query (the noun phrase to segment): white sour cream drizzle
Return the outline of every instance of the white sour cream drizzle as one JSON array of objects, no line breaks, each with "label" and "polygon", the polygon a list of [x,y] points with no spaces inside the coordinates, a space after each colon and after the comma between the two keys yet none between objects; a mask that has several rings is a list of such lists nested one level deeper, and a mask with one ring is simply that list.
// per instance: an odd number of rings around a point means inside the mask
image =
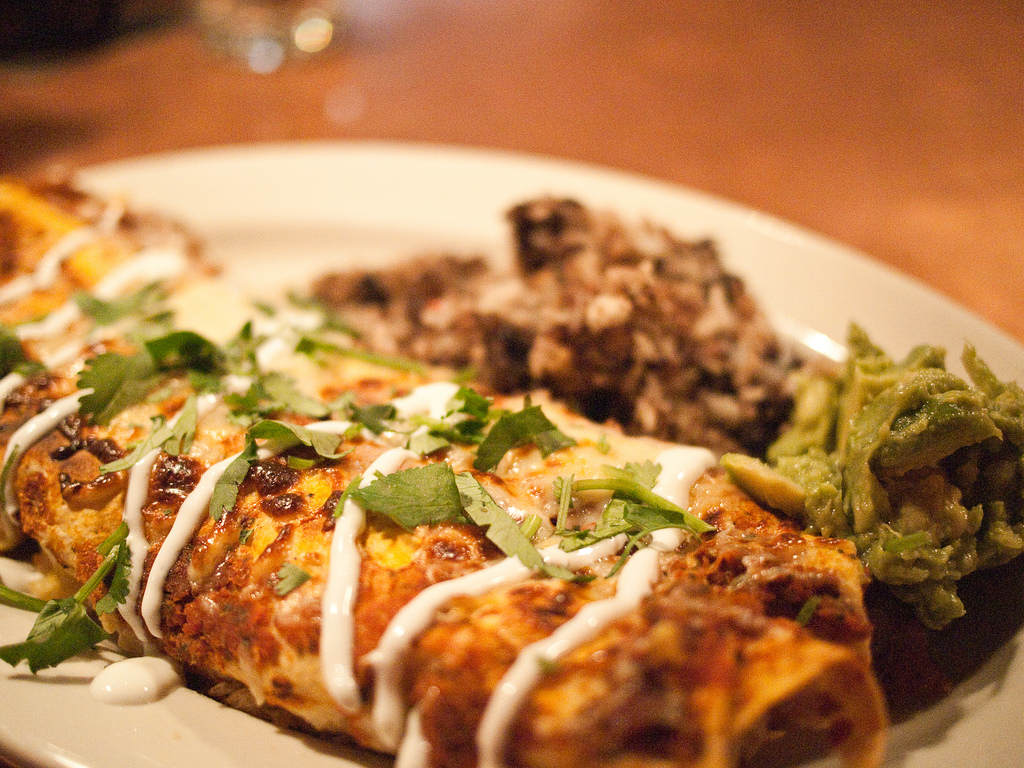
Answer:
[{"label": "white sour cream drizzle", "polygon": [[21,374],[16,372],[12,372],[0,379],[0,408],[5,402],[7,397],[16,389],[24,383],[25,377]]},{"label": "white sour cream drizzle", "polygon": [[[589,604],[549,638],[525,649],[497,688],[486,711],[478,736],[481,768],[498,768],[507,729],[518,707],[539,676],[541,659],[553,660],[594,636],[600,629],[635,606],[650,590],[658,575],[658,553],[678,548],[687,534],[679,529],[666,529],[653,534],[651,546],[633,555],[618,578],[616,597]],[[386,748],[398,748],[398,765],[409,768],[426,764],[426,752],[421,734],[401,736],[405,709],[400,687],[403,656],[417,635],[426,629],[440,605],[454,596],[481,594],[493,588],[527,579],[533,572],[513,556],[478,572],[427,587],[393,617],[376,649],[367,657],[376,669],[372,720],[376,736]],[[655,459],[662,469],[653,491],[683,508],[688,507],[690,490],[698,478],[717,461],[712,453],[704,448],[680,446],[666,449]],[[541,550],[545,562],[575,570],[621,552],[629,538],[624,533],[571,553],[554,546]],[[406,728],[414,722],[418,730],[418,714],[415,709],[409,714]]]},{"label": "white sour cream drizzle", "polygon": [[[689,505],[690,492],[697,479],[718,462],[715,456],[709,449],[692,446],[674,446],[661,452],[655,461],[662,466],[658,479],[652,491],[685,510]],[[668,528],[652,532],[651,546],[660,551],[671,551],[678,548],[683,542],[687,534],[682,529]]]},{"label": "white sour cream drizzle", "polygon": [[2,467],[11,467],[3,492],[4,496],[4,513],[8,522],[16,520],[18,515],[18,503],[14,490],[14,473],[13,468],[29,448],[58,425],[62,420],[80,409],[80,400],[93,391],[89,389],[83,389],[56,401],[39,413],[29,419],[14,432],[9,440],[4,454]]},{"label": "white sour cream drizzle", "polygon": [[394,768],[419,768],[426,764],[429,755],[430,745],[422,734],[418,709],[413,709],[408,716],[405,729],[405,733],[401,740],[401,745],[397,752]]},{"label": "white sour cream drizzle", "polygon": [[[155,247],[141,251],[130,260],[114,269],[97,284],[92,292],[92,296],[105,301],[109,301],[121,295],[132,285],[168,279],[178,276],[185,268],[186,258],[180,249],[171,247]],[[78,303],[71,300],[49,314],[43,319],[36,322],[22,324],[14,330],[20,339],[35,339],[55,336],[65,331],[83,315]]]},{"label": "white sour cream drizzle", "polygon": [[418,635],[429,625],[437,609],[450,598],[465,595],[479,595],[497,587],[525,580],[533,573],[532,569],[522,564],[518,557],[510,557],[481,570],[429,586],[399,610],[388,625],[375,650],[368,655],[368,660],[375,668],[375,684],[372,719],[376,735],[386,749],[397,749],[402,737],[402,728],[406,713],[400,686],[405,652]]},{"label": "white sour cream drizzle", "polygon": [[416,415],[423,415],[435,419],[439,419],[446,415],[448,404],[459,390],[459,385],[447,382],[436,382],[417,387],[404,397],[397,398],[391,402],[400,418],[406,418]]},{"label": "white sour cream drizzle", "polygon": [[185,546],[191,539],[196,528],[207,514],[215,485],[227,468],[240,454],[235,454],[210,466],[202,476],[193,491],[188,494],[179,508],[169,533],[161,544],[153,563],[142,596],[140,610],[145,626],[153,637],[161,639],[160,612],[165,582],[170,570]]},{"label": "white sour cream drizzle", "polygon": [[0,288],[0,304],[12,303],[38,290],[43,290],[53,285],[56,280],[62,263],[87,245],[98,238],[98,233],[93,227],[83,226],[70,231],[58,240],[40,259],[33,272],[16,277]]},{"label": "white sour cream drizzle", "polygon": [[[333,699],[343,708],[349,711],[357,710],[361,703],[359,688],[355,678],[353,661],[354,629],[353,623],[355,603],[358,593],[361,558],[357,541],[365,526],[365,514],[362,508],[351,499],[346,499],[342,513],[336,521],[331,544],[327,579],[322,598],[320,651],[321,655],[321,668],[325,684]],[[404,448],[392,448],[381,454],[364,472],[360,487],[365,487],[371,483],[378,472],[384,475],[397,471],[406,460],[418,458],[416,454]]]},{"label": "white sour cream drizzle", "polygon": [[168,658],[154,656],[144,656],[120,660],[105,667],[90,683],[90,692],[93,697],[107,704],[126,705],[137,705],[155,702],[172,690],[182,684],[179,674]]},{"label": "white sour cream drizzle", "polygon": [[[125,601],[118,605],[119,612],[139,640],[146,644],[148,637],[145,623],[137,612],[141,589],[142,574],[149,547],[149,543],[144,531],[142,512],[148,493],[152,469],[161,452],[161,448],[155,448],[141,457],[129,471],[128,485],[125,493],[123,519],[129,528],[126,542],[129,549],[131,565],[129,572],[129,593]],[[198,422],[218,404],[219,397],[212,394],[203,394],[196,399],[196,413]],[[180,411],[168,422],[168,426],[173,427],[181,416]]]},{"label": "white sour cream drizzle", "polygon": [[499,768],[503,766],[502,753],[505,745],[507,731],[522,701],[535,684],[541,674],[543,662],[552,662],[597,635],[603,628],[635,607],[650,591],[660,572],[658,552],[652,548],[645,548],[630,556],[618,577],[615,597],[587,604],[571,619],[556,630],[552,635],[525,648],[503,677],[488,702],[477,734],[478,768]]}]

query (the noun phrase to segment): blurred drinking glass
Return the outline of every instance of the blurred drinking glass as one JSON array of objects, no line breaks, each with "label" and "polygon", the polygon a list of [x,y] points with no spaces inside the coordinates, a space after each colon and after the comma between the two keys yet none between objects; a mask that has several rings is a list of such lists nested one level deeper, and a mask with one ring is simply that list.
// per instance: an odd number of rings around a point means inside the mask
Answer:
[{"label": "blurred drinking glass", "polygon": [[198,0],[197,16],[204,35],[211,47],[221,53],[244,62],[253,71],[267,73],[275,70],[287,60],[317,56],[340,47],[348,33],[347,0]]}]

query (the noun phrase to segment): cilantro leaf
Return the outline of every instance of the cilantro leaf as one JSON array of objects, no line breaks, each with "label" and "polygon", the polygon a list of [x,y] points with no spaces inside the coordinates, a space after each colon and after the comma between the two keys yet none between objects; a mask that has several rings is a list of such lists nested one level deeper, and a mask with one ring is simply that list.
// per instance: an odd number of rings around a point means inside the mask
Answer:
[{"label": "cilantro leaf", "polygon": [[482,471],[489,471],[495,467],[509,450],[530,443],[535,443],[545,457],[556,450],[574,445],[575,441],[561,432],[543,413],[540,406],[527,406],[519,412],[503,414],[493,425],[479,446],[473,468]]},{"label": "cilantro leaf", "polygon": [[573,551],[593,544],[604,539],[635,530],[636,526],[627,513],[630,506],[625,500],[612,498],[605,507],[598,522],[592,529],[574,530],[559,529],[557,533],[562,536],[561,548],[565,551]]},{"label": "cilantro leaf", "polygon": [[15,334],[5,327],[0,326],[0,377],[6,376],[28,361],[20,340]]},{"label": "cilantro leaf", "polygon": [[418,525],[465,520],[459,490],[453,470],[444,462],[401,470],[385,475],[379,475],[367,487],[351,489],[349,496],[364,509],[385,515],[397,524],[408,530]]},{"label": "cilantro leaf", "polygon": [[151,451],[159,447],[173,436],[173,430],[164,421],[163,417],[153,417],[154,427],[145,438],[133,446],[130,452],[120,459],[101,465],[100,474],[106,474],[122,471],[131,468],[144,456]]},{"label": "cilantro leaf", "polygon": [[178,415],[174,425],[171,429],[171,435],[161,443],[162,449],[170,455],[177,456],[188,453],[194,440],[198,419],[198,400],[193,394],[186,401]]},{"label": "cilantro leaf", "polygon": [[653,489],[659,477],[662,468],[660,464],[647,460],[642,463],[626,463],[625,467],[621,468],[605,465],[602,468],[608,476],[632,481],[649,490]]},{"label": "cilantro leaf", "polygon": [[78,388],[91,389],[91,393],[81,397],[81,414],[91,417],[96,424],[107,424],[115,415],[132,406],[144,401],[147,395],[157,383],[157,369],[151,356],[144,351],[128,356],[110,352],[103,353],[86,361],[85,367],[78,377]]},{"label": "cilantro leaf", "polygon": [[129,575],[131,568],[131,562],[130,549],[126,542],[128,531],[128,524],[123,521],[114,532],[97,550],[107,558],[112,558],[113,566],[113,573],[105,595],[96,602],[95,609],[100,614],[111,613],[117,610],[117,606],[125,602],[130,591]]},{"label": "cilantro leaf", "polygon": [[260,417],[282,412],[297,414],[316,419],[325,418],[331,411],[326,405],[300,391],[293,379],[279,372],[261,373],[256,372],[250,385],[244,394],[233,393],[226,396],[225,401],[236,416]]},{"label": "cilantro leaf", "polygon": [[[89,615],[84,603],[112,570],[114,574],[107,594],[97,602],[97,611],[104,612],[113,611],[128,593],[127,571],[130,566],[126,539],[129,527],[123,523],[96,549],[105,559],[73,597],[48,601],[39,607],[39,601],[25,596],[15,604],[32,609],[38,608],[38,615],[25,641],[0,647],[0,659],[13,666],[27,660],[31,672],[54,666],[110,637],[108,633]],[[11,594],[15,591],[5,589],[3,595],[10,600]]]},{"label": "cilantro leaf", "polygon": [[282,565],[280,569],[276,572],[277,581],[274,586],[274,590],[277,595],[282,596],[286,595],[300,586],[311,578],[310,574],[297,565],[289,562]]},{"label": "cilantro leaf", "polygon": [[302,426],[274,420],[262,420],[249,430],[249,436],[256,439],[265,439],[272,442],[277,451],[283,451],[293,446],[300,444],[313,448],[320,457],[331,459],[341,458],[347,452],[337,450],[343,439],[342,435],[325,431],[308,429]]},{"label": "cilantro leaf", "polygon": [[672,519],[674,524],[659,526],[684,528],[697,535],[714,530],[714,527],[637,482],[623,477],[615,477],[574,481],[573,486],[574,492],[595,490],[610,490],[620,498],[639,503],[664,513],[666,520]]},{"label": "cilantro leaf", "polygon": [[417,373],[425,373],[429,370],[427,365],[408,358],[378,353],[365,349],[339,345],[312,334],[307,334],[300,339],[296,347],[297,353],[313,356],[318,353],[327,353],[358,360],[374,365],[404,372]]},{"label": "cilantro leaf", "polygon": [[178,330],[145,342],[145,347],[159,370],[167,370],[180,368],[208,373],[223,371],[224,354],[215,344],[194,331]]},{"label": "cilantro leaf", "polygon": [[134,292],[109,300],[104,300],[84,292],[75,294],[73,298],[81,311],[99,326],[108,326],[133,315],[141,316],[154,312],[167,295],[166,290],[160,283],[151,283]]},{"label": "cilantro leaf", "polygon": [[363,425],[372,432],[378,435],[388,428],[387,422],[395,418],[397,412],[395,406],[388,403],[371,405],[362,407],[350,402],[348,409],[352,420]]},{"label": "cilantro leaf", "polygon": [[252,464],[257,459],[257,447],[255,442],[251,437],[247,439],[244,449],[227,466],[222,474],[217,480],[212,491],[209,508],[211,517],[215,520],[220,520],[224,513],[233,509],[237,500],[240,485],[245,479]]},{"label": "cilantro leaf", "polygon": [[447,437],[437,434],[432,430],[425,430],[421,432],[414,432],[410,437],[407,445],[408,449],[421,456],[426,456],[439,450],[450,446],[451,442]]},{"label": "cilantro leaf", "polygon": [[571,570],[545,563],[540,553],[525,534],[515,519],[494,500],[482,485],[468,472],[456,474],[454,479],[461,497],[461,503],[467,516],[475,523],[486,528],[486,536],[504,553],[509,556],[517,556],[522,563],[528,567],[541,571],[548,575],[569,580],[575,579],[575,575]]},{"label": "cilantro leaf", "polygon": [[194,439],[198,415],[197,399],[191,395],[187,400],[173,426],[166,423],[162,416],[153,417],[153,428],[145,438],[134,446],[128,454],[120,459],[104,464],[99,468],[102,475],[129,469],[151,451],[159,448],[171,455],[179,455],[187,453]]},{"label": "cilantro leaf", "polygon": [[814,616],[822,599],[822,595],[813,595],[805,601],[794,620],[799,626],[806,626]]},{"label": "cilantro leaf", "polygon": [[27,661],[31,672],[54,666],[108,638],[109,634],[90,618],[84,606],[72,597],[57,601],[50,601],[39,614],[25,642],[0,647],[0,659],[15,667],[22,660]]},{"label": "cilantro leaf", "polygon": [[258,379],[266,395],[274,405],[274,410],[280,410],[307,416],[311,418],[323,418],[328,415],[328,408],[321,402],[301,392],[295,383],[291,378],[279,373],[268,373]]},{"label": "cilantro leaf", "polygon": [[491,400],[481,395],[470,387],[462,386],[451,399],[452,412],[464,414],[478,421],[483,422],[489,420]]},{"label": "cilantro leaf", "polygon": [[554,494],[558,501],[558,511],[556,521],[556,529],[564,529],[567,516],[573,505],[572,487],[574,475],[570,474],[568,477],[556,476],[553,486]]},{"label": "cilantro leaf", "polygon": [[362,475],[356,475],[351,479],[342,493],[338,497],[333,510],[333,517],[336,518],[340,517],[344,510],[344,506],[347,500],[351,498],[352,492],[360,487],[362,479]]},{"label": "cilantro leaf", "polygon": [[0,601],[9,606],[38,613],[45,607],[47,601],[19,592],[8,587],[0,581]]},{"label": "cilantro leaf", "polygon": [[141,350],[131,355],[124,355],[112,352],[103,353],[86,361],[85,369],[78,375],[78,388],[94,390],[81,399],[81,412],[99,424],[107,424],[114,415],[144,400],[157,384],[160,372],[181,368],[208,374],[222,371],[223,353],[211,342],[192,331],[174,331],[163,336],[145,341]]}]

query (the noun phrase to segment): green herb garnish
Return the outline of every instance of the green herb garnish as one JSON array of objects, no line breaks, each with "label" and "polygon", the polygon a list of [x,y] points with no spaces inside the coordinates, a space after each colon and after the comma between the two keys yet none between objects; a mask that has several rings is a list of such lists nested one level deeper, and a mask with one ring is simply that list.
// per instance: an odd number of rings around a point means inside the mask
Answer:
[{"label": "green herb garnish", "polygon": [[379,475],[367,486],[351,490],[348,495],[364,509],[384,515],[407,530],[423,524],[433,524],[450,521],[466,521],[454,473],[450,466],[443,462],[402,470],[385,475]]},{"label": "green herb garnish", "polygon": [[297,588],[310,579],[311,575],[300,567],[292,563],[284,563],[276,573],[277,581],[274,587],[275,593],[280,596],[284,596]]},{"label": "green herb garnish", "polygon": [[460,494],[462,505],[467,516],[478,525],[486,527],[486,535],[506,556],[517,556],[523,564],[550,576],[571,580],[576,578],[575,574],[569,569],[545,563],[540,553],[525,535],[514,518],[498,505],[482,485],[467,471],[454,476]]},{"label": "green herb garnish", "polygon": [[247,475],[252,464],[256,459],[258,455],[257,447],[254,439],[248,437],[244,448],[227,466],[222,474],[217,480],[212,491],[209,509],[211,517],[215,520],[220,520],[224,513],[233,509],[237,501],[240,486]]},{"label": "green herb garnish", "polygon": [[801,626],[806,626],[812,619],[822,599],[820,595],[813,595],[805,601],[800,610],[795,618],[795,622]]},{"label": "green herb garnish", "polygon": [[130,560],[126,539],[128,531],[127,524],[123,523],[97,549],[104,558],[100,565],[72,597],[44,602],[0,585],[0,598],[14,606],[38,612],[38,616],[25,641],[0,647],[0,658],[12,666],[26,660],[32,673],[55,666],[106,639],[110,636],[89,614],[85,605],[88,598],[112,572],[107,594],[96,603],[96,610],[101,613],[112,612],[125,598],[128,592],[128,575]]},{"label": "green herb garnish", "polygon": [[505,413],[495,422],[479,445],[473,467],[481,471],[490,471],[497,465],[506,453],[514,448],[532,443],[538,447],[544,457],[559,449],[575,445],[575,441],[560,431],[554,423],[542,412],[541,407],[527,404],[521,412]]},{"label": "green herb garnish", "polygon": [[81,311],[95,323],[100,326],[108,326],[128,317],[152,315],[167,298],[167,290],[160,283],[152,283],[126,295],[109,300],[104,300],[84,292],[75,294],[73,298]]}]

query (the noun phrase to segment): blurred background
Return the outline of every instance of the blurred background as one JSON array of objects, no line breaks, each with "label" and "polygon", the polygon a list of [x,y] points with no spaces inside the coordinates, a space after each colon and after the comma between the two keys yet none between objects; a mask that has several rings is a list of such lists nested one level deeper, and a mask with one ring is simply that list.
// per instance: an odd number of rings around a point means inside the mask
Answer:
[{"label": "blurred background", "polygon": [[259,0],[248,10],[237,0],[0,0],[0,173],[34,174],[57,162],[74,167],[153,153],[228,144],[306,140],[397,140],[520,151],[594,163],[670,181],[750,205],[844,241],[918,278],[1024,341],[1024,7],[1020,0],[871,0],[725,2],[592,0],[320,0],[310,9],[297,0]]}]

